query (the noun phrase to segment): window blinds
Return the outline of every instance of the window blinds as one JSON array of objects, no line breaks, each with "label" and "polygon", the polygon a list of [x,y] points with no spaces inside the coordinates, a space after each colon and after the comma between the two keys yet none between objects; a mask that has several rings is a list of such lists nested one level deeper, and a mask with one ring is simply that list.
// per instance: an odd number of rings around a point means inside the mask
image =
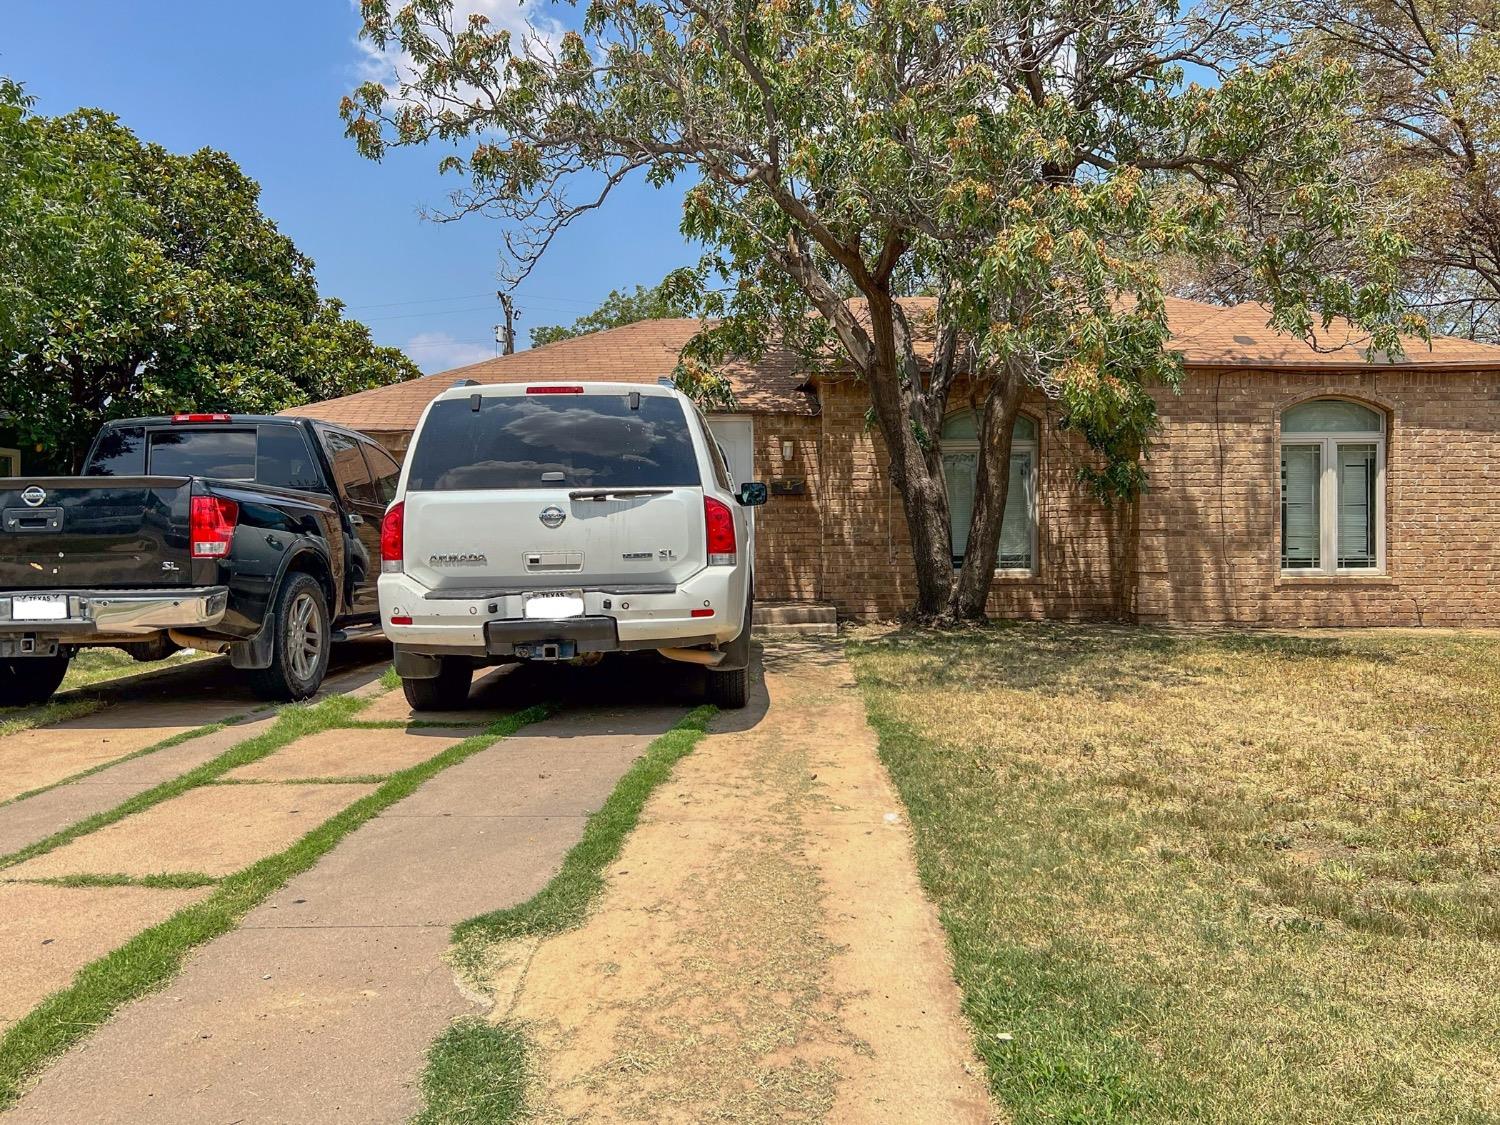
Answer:
[{"label": "window blinds", "polygon": [[1339,444],[1337,451],[1338,475],[1337,546],[1337,565],[1341,568],[1370,568],[1378,565],[1375,530],[1376,447],[1372,444]]},{"label": "window blinds", "polygon": [[1317,445],[1285,445],[1282,450],[1282,565],[1284,569],[1316,569],[1321,565],[1319,543],[1320,537],[1319,502],[1321,466],[1321,447]]},{"label": "window blinds", "polygon": [[[1032,529],[1035,517],[1031,484],[1032,452],[1012,454],[997,566],[1006,569],[1030,568],[1032,564]],[[978,452],[944,452],[943,465],[949,500],[954,565],[960,564],[966,551],[973,513]]]}]

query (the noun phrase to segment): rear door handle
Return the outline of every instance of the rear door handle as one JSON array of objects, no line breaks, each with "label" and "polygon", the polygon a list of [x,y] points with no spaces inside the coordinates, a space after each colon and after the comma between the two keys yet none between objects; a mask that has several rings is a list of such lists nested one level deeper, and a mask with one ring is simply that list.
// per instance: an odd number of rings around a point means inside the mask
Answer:
[{"label": "rear door handle", "polygon": [[365,522],[362,516],[357,513],[349,513],[349,520],[352,525],[360,525]]}]

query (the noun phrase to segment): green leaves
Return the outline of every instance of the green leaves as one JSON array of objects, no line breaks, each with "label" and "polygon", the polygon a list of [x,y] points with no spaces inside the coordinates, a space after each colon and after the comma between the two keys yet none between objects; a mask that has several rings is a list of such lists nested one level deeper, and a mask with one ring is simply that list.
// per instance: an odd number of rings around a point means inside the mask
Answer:
[{"label": "green leaves", "polygon": [[104,418],[193,408],[268,412],[417,375],[417,370],[398,350],[375,347],[363,325],[343,319],[341,305],[319,299],[311,263],[258,209],[259,188],[226,154],[206,149],[183,157],[141,142],[112,115],[90,109],[55,118],[34,116],[19,85],[0,79],[0,352],[8,372],[0,384],[0,407],[23,442],[41,444],[59,469],[76,460]]},{"label": "green leaves", "polygon": [[[931,439],[956,385],[978,403],[1021,382],[1048,395],[1099,456],[1086,473],[1103,496],[1132,495],[1155,420],[1154,397],[1181,378],[1161,308],[1169,269],[1233,268],[1247,294],[1268,301],[1274,324],[1304,333],[1338,315],[1356,321],[1382,348],[1398,345],[1400,242],[1373,218],[1339,162],[1349,138],[1350,69],[1306,57],[1247,0],[1217,0],[1184,10],[1173,0],[899,0],[867,6],[807,0],[591,0],[578,32],[552,47],[476,28],[455,37],[449,0],[392,5],[374,0],[363,5],[368,37],[403,51],[416,67],[393,91],[356,93],[343,112],[349,134],[367,155],[440,137],[470,152],[452,215],[480,212],[502,219],[502,275],[522,279],[561,229],[605,203],[614,186],[637,171],[658,187],[687,174],[681,233],[705,247],[696,274],[704,311],[720,321],[689,348],[678,378],[702,392],[724,360],[784,345],[864,379],[906,503],[924,600],[952,577],[949,544],[924,541],[946,525]],[[896,298],[919,293],[937,298],[933,324],[907,326]],[[949,341],[952,363],[931,360],[932,340]],[[1357,269],[1331,265],[1327,247],[1337,244]]]}]

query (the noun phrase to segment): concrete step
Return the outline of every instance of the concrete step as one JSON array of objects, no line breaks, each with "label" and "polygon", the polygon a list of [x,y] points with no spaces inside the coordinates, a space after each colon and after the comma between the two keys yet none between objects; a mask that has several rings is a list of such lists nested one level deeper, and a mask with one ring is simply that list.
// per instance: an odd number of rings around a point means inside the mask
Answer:
[{"label": "concrete step", "polygon": [[836,622],[812,622],[808,623],[778,624],[756,624],[753,628],[752,636],[764,639],[821,635],[837,635],[838,629]]},{"label": "concrete step", "polygon": [[754,635],[766,637],[835,634],[837,630],[837,610],[829,603],[776,601],[757,603],[754,610]]}]

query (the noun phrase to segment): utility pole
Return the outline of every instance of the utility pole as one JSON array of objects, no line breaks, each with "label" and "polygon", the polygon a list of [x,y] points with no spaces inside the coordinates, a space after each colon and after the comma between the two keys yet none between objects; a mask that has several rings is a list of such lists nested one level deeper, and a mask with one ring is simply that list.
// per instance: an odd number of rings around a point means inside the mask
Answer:
[{"label": "utility pole", "polygon": [[516,316],[512,295],[497,290],[497,298],[501,305],[504,316],[504,325],[496,325],[497,341],[501,346],[501,354],[508,355],[515,353],[515,338],[514,323]]}]

